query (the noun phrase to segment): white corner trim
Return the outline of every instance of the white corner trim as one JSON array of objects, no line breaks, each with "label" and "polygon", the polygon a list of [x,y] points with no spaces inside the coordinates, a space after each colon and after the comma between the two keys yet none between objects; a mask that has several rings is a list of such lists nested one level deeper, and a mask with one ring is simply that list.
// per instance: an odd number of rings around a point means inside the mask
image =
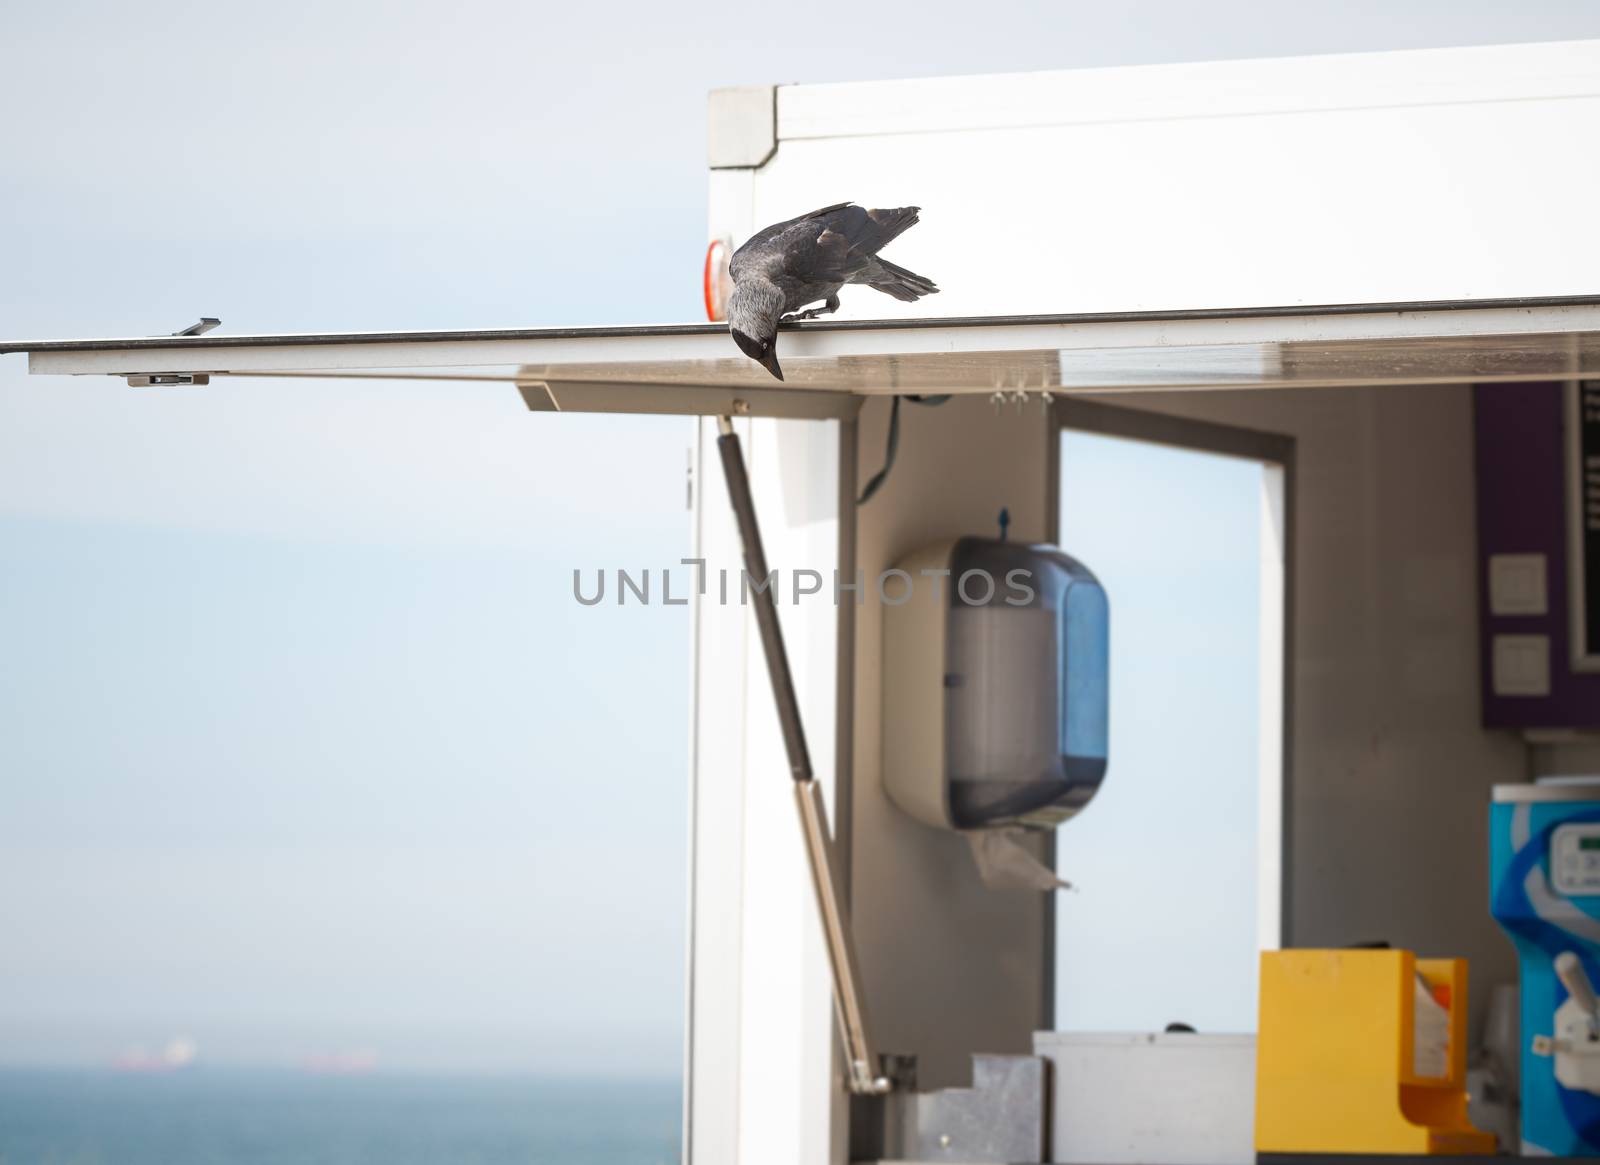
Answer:
[{"label": "white corner trim", "polygon": [[777,148],[776,86],[757,85],[713,89],[708,96],[708,164],[711,169],[746,169],[759,167],[769,160]]}]

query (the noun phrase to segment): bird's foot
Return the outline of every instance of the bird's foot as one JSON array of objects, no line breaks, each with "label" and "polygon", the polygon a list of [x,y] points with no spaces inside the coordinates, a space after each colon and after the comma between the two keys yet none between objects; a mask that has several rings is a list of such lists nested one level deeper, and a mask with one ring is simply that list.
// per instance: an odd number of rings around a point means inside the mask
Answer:
[{"label": "bird's foot", "polygon": [[821,305],[781,317],[783,321],[799,321],[816,319],[825,314],[830,314],[837,311],[840,306],[840,299],[836,296],[831,296]]}]

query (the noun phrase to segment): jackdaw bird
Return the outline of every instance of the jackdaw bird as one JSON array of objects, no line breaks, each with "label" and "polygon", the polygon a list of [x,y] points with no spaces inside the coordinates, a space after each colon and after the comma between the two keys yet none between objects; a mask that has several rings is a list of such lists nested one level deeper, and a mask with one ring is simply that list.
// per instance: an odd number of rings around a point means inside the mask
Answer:
[{"label": "jackdaw bird", "polygon": [[[735,252],[728,267],[734,286],[728,307],[729,330],[741,350],[780,380],[784,379],[775,348],[779,320],[805,320],[838,310],[838,292],[845,283],[865,284],[906,303],[939,290],[932,281],[880,258],[877,252],[918,221],[919,207],[869,210],[845,201],[765,228],[754,235]],[[821,307],[799,310],[820,300]]]}]

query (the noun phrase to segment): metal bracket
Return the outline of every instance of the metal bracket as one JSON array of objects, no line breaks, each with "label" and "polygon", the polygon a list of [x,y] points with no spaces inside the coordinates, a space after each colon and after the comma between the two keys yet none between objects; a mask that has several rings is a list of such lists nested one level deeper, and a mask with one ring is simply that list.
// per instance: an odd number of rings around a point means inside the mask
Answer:
[{"label": "metal bracket", "polygon": [[721,387],[684,384],[607,381],[567,381],[552,379],[540,372],[522,369],[515,383],[530,412],[651,413],[705,416],[733,415],[815,419],[854,419],[865,398],[845,391],[803,390],[733,386]]},{"label": "metal bracket", "polygon": [[127,375],[126,380],[129,387],[184,386],[204,386],[209,384],[211,376],[207,373],[168,373],[157,374]]},{"label": "metal bracket", "polygon": [[881,1139],[877,1144],[852,1143],[852,1156],[859,1160],[1017,1164],[1045,1162],[1048,1152],[1048,1064],[1042,1057],[1009,1055],[974,1055],[972,1087],[922,1092],[903,1090],[867,1103],[878,1109],[880,1119],[871,1122]]}]

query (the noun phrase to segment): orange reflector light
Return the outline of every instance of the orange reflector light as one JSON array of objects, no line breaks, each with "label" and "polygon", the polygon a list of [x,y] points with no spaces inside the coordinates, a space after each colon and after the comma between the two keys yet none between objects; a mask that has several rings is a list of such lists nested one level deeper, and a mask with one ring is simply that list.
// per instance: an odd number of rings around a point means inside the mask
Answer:
[{"label": "orange reflector light", "polygon": [[726,238],[711,241],[707,249],[703,278],[704,300],[708,321],[719,322],[726,318],[727,304],[731,289],[731,279],[728,272],[728,265],[731,253],[731,244]]}]

